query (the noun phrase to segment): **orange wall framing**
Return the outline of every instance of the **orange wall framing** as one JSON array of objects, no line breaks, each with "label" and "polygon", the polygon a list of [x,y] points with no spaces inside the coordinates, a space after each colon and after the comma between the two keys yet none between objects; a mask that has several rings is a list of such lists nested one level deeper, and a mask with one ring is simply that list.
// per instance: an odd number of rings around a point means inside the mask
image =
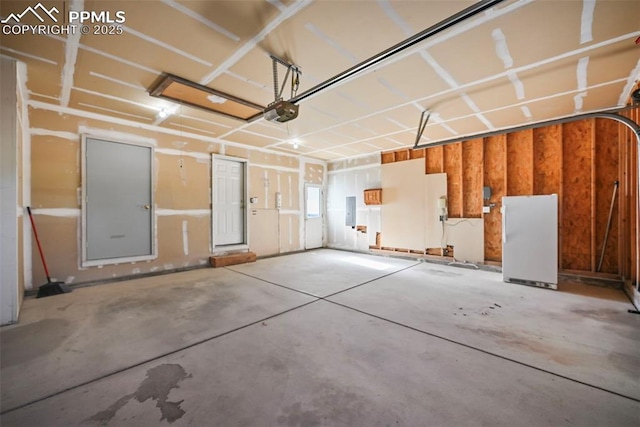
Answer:
[{"label": "orange wall framing", "polygon": [[[635,135],[625,126],[613,120],[597,118],[503,134],[442,146],[421,149],[426,153],[415,156],[405,150],[382,153],[382,164],[412,158],[425,157],[425,173],[447,173],[449,215],[453,218],[484,218],[484,239],[485,261],[502,262],[501,200],[503,196],[559,194],[559,267],[561,272],[616,279],[634,280],[637,276],[638,252],[636,237],[638,201],[637,142]],[[482,186],[490,186],[492,194],[488,202],[482,199]],[[624,113],[639,122],[639,108]],[[601,268],[597,269],[609,229]],[[492,205],[489,213],[481,213],[484,204]],[[612,209],[612,203],[615,181],[619,183]]]}]

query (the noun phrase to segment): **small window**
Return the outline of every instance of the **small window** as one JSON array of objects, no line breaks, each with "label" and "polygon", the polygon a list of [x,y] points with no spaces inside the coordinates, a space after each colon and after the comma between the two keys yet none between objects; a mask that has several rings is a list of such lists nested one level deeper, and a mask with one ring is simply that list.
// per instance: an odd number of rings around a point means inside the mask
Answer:
[{"label": "small window", "polygon": [[321,215],[321,188],[317,187],[309,186],[307,189],[306,212],[306,218],[319,218]]}]

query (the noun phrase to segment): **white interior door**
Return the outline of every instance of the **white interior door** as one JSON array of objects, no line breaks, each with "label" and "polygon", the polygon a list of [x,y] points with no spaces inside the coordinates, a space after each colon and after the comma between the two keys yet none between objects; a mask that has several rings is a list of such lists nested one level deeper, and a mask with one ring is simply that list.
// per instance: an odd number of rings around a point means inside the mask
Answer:
[{"label": "white interior door", "polygon": [[323,246],[323,194],[321,185],[309,184],[305,184],[305,249],[309,249],[318,248]]},{"label": "white interior door", "polygon": [[85,159],[83,175],[83,265],[97,265],[127,260],[137,260],[154,258],[153,227],[152,170],[153,147],[104,140],[86,136],[83,145]]},{"label": "white interior door", "polygon": [[215,246],[241,244],[245,244],[245,208],[244,204],[245,190],[245,162],[226,158],[214,157],[213,174],[213,231],[214,235],[213,240]]}]

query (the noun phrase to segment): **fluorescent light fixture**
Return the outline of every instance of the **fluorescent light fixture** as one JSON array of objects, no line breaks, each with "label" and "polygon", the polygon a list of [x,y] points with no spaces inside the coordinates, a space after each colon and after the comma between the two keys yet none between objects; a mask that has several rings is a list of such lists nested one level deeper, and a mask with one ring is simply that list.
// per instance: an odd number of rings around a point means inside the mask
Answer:
[{"label": "fluorescent light fixture", "polygon": [[170,74],[163,74],[149,91],[151,96],[167,99],[182,104],[198,108],[233,118],[245,121],[255,120],[257,118],[262,117],[264,107],[254,103],[199,84]]}]

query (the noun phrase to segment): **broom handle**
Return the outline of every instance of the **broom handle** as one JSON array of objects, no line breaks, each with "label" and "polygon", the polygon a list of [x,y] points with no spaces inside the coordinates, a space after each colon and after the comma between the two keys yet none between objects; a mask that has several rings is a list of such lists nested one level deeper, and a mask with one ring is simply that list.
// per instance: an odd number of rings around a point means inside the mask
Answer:
[{"label": "broom handle", "polygon": [[30,207],[27,206],[27,209],[32,227],[40,255],[43,265],[47,279],[47,283],[51,282],[48,269],[45,260],[44,256],[38,236],[35,224],[32,215]]}]

